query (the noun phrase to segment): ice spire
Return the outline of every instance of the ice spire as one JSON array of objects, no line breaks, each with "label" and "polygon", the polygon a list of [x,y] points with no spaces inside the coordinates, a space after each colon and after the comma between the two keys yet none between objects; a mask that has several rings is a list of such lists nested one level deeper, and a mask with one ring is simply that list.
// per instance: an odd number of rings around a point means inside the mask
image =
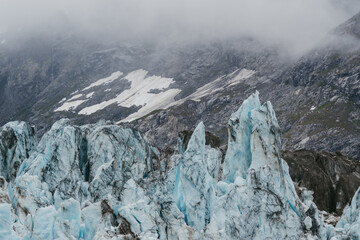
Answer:
[{"label": "ice spire", "polygon": [[252,132],[251,115],[252,110],[260,107],[259,92],[257,91],[247,98],[243,103],[240,108],[236,112],[232,114],[228,123],[229,131],[228,148],[224,163],[223,174],[223,179],[227,182],[235,182],[236,176],[240,176],[245,179],[247,174],[247,171],[251,163],[252,159],[250,144],[250,137]]},{"label": "ice spire", "polygon": [[220,154],[218,158],[211,157],[214,150],[207,146],[205,146],[205,126],[201,121],[194,131],[192,135],[187,148],[180,160],[176,175],[174,193],[174,199],[179,210],[184,214],[185,222],[196,229],[201,230],[209,223],[211,214],[215,203],[215,183],[217,180],[212,177],[208,170],[210,165],[215,165],[210,162],[213,161],[220,161]]}]

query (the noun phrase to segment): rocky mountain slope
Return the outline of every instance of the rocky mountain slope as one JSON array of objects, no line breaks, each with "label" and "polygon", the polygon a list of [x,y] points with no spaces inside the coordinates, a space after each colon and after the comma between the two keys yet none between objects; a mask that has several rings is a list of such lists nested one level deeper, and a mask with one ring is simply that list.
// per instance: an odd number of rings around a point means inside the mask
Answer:
[{"label": "rocky mountain slope", "polygon": [[[37,145],[32,127],[23,122],[11,122],[1,128],[1,172],[6,174],[1,178],[0,212],[1,218],[0,235],[6,239],[193,239],[244,239],[248,238],[261,239],[268,237],[280,239],[352,239],[360,237],[360,189],[356,192],[351,204],[346,207],[339,223],[334,227],[325,223],[312,199],[311,192],[304,190],[300,198],[297,194],[287,164],[281,157],[281,142],[280,129],[271,102],[261,105],[257,92],[250,96],[230,118],[228,147],[222,164],[222,151],[206,144],[205,127],[202,121],[198,124],[186,146],[180,140],[177,152],[168,157],[163,157],[159,150],[151,146],[137,130],[104,122],[96,124],[79,126],[72,125],[65,119],[57,121]],[[17,164],[18,171],[14,174],[13,168]]]},{"label": "rocky mountain slope", "polygon": [[351,200],[354,194],[360,185],[360,163],[357,162],[343,155],[339,152],[335,153],[323,152],[319,152],[312,150],[303,150],[291,151],[286,151],[282,153],[282,157],[289,164],[289,173],[297,188],[305,188],[314,192],[314,201],[320,210],[323,210],[329,213],[334,213],[341,215],[343,209]]},{"label": "rocky mountain slope", "polygon": [[[243,80],[229,88],[225,87],[220,91],[212,91],[209,95],[202,96],[201,101],[186,101],[182,104],[159,112],[133,123],[135,127],[145,132],[151,142],[155,142],[159,139],[166,144],[175,142],[176,136],[166,129],[176,129],[180,131],[194,124],[200,119],[207,125],[209,130],[219,136],[224,144],[227,138],[225,124],[230,112],[234,112],[237,104],[243,100],[245,96],[255,89],[259,91],[264,98],[272,101],[278,114],[279,122],[283,130],[283,150],[297,150],[302,148],[331,151],[331,152],[340,151],[344,154],[359,160],[360,126],[359,78],[360,66],[359,57],[360,41],[355,33],[360,24],[358,15],[340,26],[326,39],[322,45],[293,63],[283,64],[283,68],[273,69],[273,74],[267,73],[263,74],[256,72],[251,78]],[[225,75],[224,79],[232,78],[232,75]],[[191,112],[186,109],[197,109]]]},{"label": "rocky mountain slope", "polygon": [[245,68],[269,71],[270,67],[276,65],[278,61],[272,52],[254,41],[245,39],[235,42],[218,44],[182,45],[171,46],[110,42],[100,44],[83,39],[79,39],[69,36],[56,39],[30,39],[21,45],[13,46],[8,42],[0,45],[0,54],[2,58],[0,63],[1,95],[0,118],[2,124],[13,119],[29,120],[37,125],[41,135],[54,122],[62,117],[73,119],[79,123],[95,121],[104,118],[116,121],[134,119],[128,116],[142,110],[133,118],[138,118],[147,114],[154,110],[165,108],[176,101],[182,99],[195,92],[199,88],[217,77]]},{"label": "rocky mountain slope", "polygon": [[234,39],[227,42],[170,45],[157,44],[105,42],[99,43],[70,36],[60,36],[50,39],[27,39],[23,44],[7,41],[0,45],[0,124],[13,120],[24,120],[36,125],[40,136],[46,132],[54,122],[63,117],[71,119],[74,124],[84,124],[104,119],[120,122],[132,121],[127,125],[144,132],[149,142],[164,149],[176,144],[178,132],[189,130],[200,121],[204,122],[208,130],[220,138],[221,144],[225,144],[227,138],[226,123],[230,115],[247,96],[257,89],[265,99],[271,100],[278,115],[279,123],[283,130],[283,150],[295,150],[305,148],[331,152],[340,151],[344,154],[359,160],[360,125],[359,92],[359,41],[357,33],[360,24],[358,15],[341,25],[317,48],[300,58],[290,59],[285,56],[280,47],[272,47],[266,46],[252,39]]}]

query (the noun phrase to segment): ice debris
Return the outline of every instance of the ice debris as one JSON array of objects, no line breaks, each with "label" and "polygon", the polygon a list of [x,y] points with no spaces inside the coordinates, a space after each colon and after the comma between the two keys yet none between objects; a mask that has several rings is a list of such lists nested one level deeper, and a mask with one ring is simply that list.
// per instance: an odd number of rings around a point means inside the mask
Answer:
[{"label": "ice debris", "polygon": [[356,194],[336,226],[327,225],[322,219],[309,191],[304,191],[301,197],[297,195],[285,161],[280,157],[281,141],[280,129],[271,103],[260,104],[258,93],[254,92],[230,118],[228,150],[224,158],[221,151],[206,145],[204,123],[199,123],[192,135],[186,148],[180,143],[179,151],[168,157],[163,157],[157,149],[149,145],[139,131],[105,122],[81,126],[72,125],[67,119],[58,120],[37,144],[34,128],[23,122],[11,122],[0,128],[0,239],[222,239],[355,239],[360,237],[360,189]]}]

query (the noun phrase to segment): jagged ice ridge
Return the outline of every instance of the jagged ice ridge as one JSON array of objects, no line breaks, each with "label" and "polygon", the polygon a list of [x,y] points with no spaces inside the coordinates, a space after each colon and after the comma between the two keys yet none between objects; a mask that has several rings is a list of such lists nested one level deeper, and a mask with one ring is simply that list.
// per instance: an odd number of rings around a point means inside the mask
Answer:
[{"label": "jagged ice ridge", "polygon": [[11,122],[0,128],[0,239],[226,239],[355,239],[360,237],[360,190],[357,191],[351,203],[345,210],[336,227],[326,225],[311,197],[311,191],[305,191],[298,197],[286,163],[280,156],[281,142],[280,129],[270,101],[261,106],[257,92],[250,96],[230,118],[228,148],[226,155],[222,157],[222,152],[205,144],[205,127],[203,123],[198,124],[187,146],[179,140],[177,151],[170,157],[166,157],[157,149],[149,145],[139,131],[105,122],[81,126],[71,125],[67,119],[58,120],[37,144],[35,129],[23,122]]}]

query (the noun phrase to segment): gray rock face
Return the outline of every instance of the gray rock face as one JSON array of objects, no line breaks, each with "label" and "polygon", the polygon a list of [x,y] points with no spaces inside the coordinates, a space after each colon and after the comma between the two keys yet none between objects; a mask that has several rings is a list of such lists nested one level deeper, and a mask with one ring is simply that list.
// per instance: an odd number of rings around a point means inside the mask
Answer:
[{"label": "gray rock face", "polygon": [[294,181],[296,186],[300,188],[304,187],[314,192],[314,201],[320,210],[323,210],[330,213],[334,212],[341,215],[343,209],[350,201],[360,185],[360,164],[357,162],[349,158],[338,153],[319,152],[306,150],[298,150],[293,152],[287,151],[283,152],[282,156],[289,166],[289,171],[291,176]]}]

